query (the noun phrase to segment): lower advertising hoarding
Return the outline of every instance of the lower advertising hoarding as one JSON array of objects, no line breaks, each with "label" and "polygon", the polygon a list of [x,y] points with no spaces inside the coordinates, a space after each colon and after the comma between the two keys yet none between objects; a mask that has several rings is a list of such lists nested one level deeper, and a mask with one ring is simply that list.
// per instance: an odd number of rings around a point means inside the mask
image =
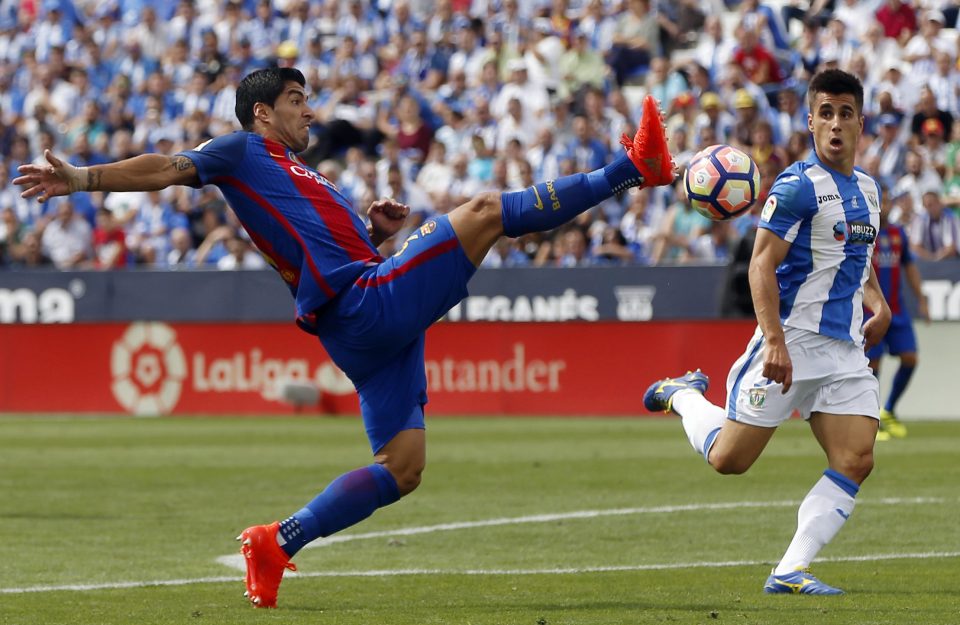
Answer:
[{"label": "lower advertising hoarding", "polygon": [[[164,414],[280,414],[300,411],[356,415],[358,406],[352,384],[329,359],[318,341],[289,324],[219,324],[137,322],[116,324],[42,325],[0,326],[0,412],[66,412]],[[628,324],[613,322],[549,324],[486,323],[436,325],[428,332],[426,358],[430,414],[631,415],[643,414],[641,394],[651,380],[699,367],[715,377],[708,395],[714,402],[723,402],[726,372],[755,328],[747,321],[705,321],[701,322]]]}]

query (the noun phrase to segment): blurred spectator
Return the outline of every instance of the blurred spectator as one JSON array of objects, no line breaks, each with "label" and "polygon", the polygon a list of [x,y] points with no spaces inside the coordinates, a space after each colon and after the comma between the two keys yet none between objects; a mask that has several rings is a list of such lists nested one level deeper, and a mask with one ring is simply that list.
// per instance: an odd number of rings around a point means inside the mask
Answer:
[{"label": "blurred spectator", "polygon": [[593,260],[589,253],[587,238],[584,231],[575,225],[567,227],[560,238],[559,249],[557,253],[556,266],[565,267],[585,266],[593,264]]},{"label": "blurred spectator", "polygon": [[[916,208],[922,206],[922,195],[928,191],[939,191],[942,187],[942,180],[935,170],[927,165],[922,154],[916,150],[909,150],[905,158],[905,173],[896,183],[894,187],[894,195],[899,195],[899,191],[904,191],[910,195]],[[895,220],[892,216],[891,220]]]},{"label": "blurred spectator", "polygon": [[528,78],[527,61],[520,59],[515,59],[506,64],[511,79],[504,85],[490,104],[490,111],[496,118],[503,118],[507,113],[509,101],[513,99],[519,99],[523,106],[525,116],[529,114],[529,118],[538,122],[543,119],[550,107],[550,99],[547,90],[541,85],[532,83]]},{"label": "blurred spectator", "polygon": [[701,141],[700,147],[706,147],[714,143],[727,143],[731,138],[736,120],[730,113],[726,111],[720,98],[716,93],[708,92],[702,95],[700,101],[700,107],[703,111],[697,116],[696,125],[698,136],[700,136],[703,128],[710,128],[712,138],[711,143]]},{"label": "blurred spectator", "polygon": [[56,205],[56,217],[47,224],[43,231],[41,243],[44,255],[50,258],[58,269],[78,268],[86,262],[92,260],[92,229],[88,222],[74,212],[72,202],[66,198],[62,198]]},{"label": "blurred spectator", "polygon": [[607,68],[600,53],[589,46],[589,33],[578,27],[575,33],[572,46],[563,55],[560,60],[560,70],[563,82],[560,92],[561,97],[577,93],[586,86],[600,88],[604,86]]},{"label": "blurred spectator", "polygon": [[924,129],[924,123],[930,119],[935,119],[940,122],[944,136],[952,136],[953,116],[950,112],[938,109],[935,95],[929,86],[925,86],[920,89],[919,99],[916,106],[916,111],[913,116],[911,122],[911,131],[916,138],[921,139]]},{"label": "blurred spectator", "polygon": [[694,239],[690,246],[690,261],[711,264],[727,264],[732,256],[733,250],[731,249],[737,239],[729,221],[711,221],[704,232]]},{"label": "blurred spectator", "polygon": [[0,266],[10,264],[22,257],[23,253],[22,249],[24,236],[28,231],[27,227],[20,222],[12,206],[7,205],[0,209]]},{"label": "blurred spectator", "polygon": [[774,140],[780,145],[785,145],[791,134],[796,131],[807,132],[807,105],[793,86],[786,86],[777,94],[777,110],[772,113],[773,122]]},{"label": "blurred spectator", "polygon": [[734,144],[749,152],[749,147],[753,145],[753,138],[755,129],[762,119],[755,99],[746,89],[741,89],[736,92],[734,97],[735,119],[732,137]]},{"label": "blurred spectator", "polygon": [[233,270],[242,269],[246,270],[255,269],[262,269],[266,267],[266,263],[262,256],[252,248],[248,242],[234,231],[226,238],[225,243],[228,253],[220,258],[216,264],[218,270]]},{"label": "blurred spectator", "polygon": [[481,267],[489,268],[510,267],[522,267],[530,265],[530,261],[526,254],[520,249],[520,240],[506,237],[501,237],[490,250],[481,263]]},{"label": "blurred spectator", "polygon": [[925,212],[919,216],[910,233],[911,249],[918,258],[925,260],[937,261],[958,257],[958,245],[960,245],[960,219],[953,211],[945,210],[938,191],[933,189],[923,193],[922,201]]},{"label": "blurred spectator", "polygon": [[593,171],[607,162],[608,152],[606,145],[596,138],[596,134],[591,126],[590,122],[583,116],[576,116],[573,123],[574,137],[572,142],[566,146],[566,154],[573,159],[575,170],[581,172],[588,172]]},{"label": "blurred spectator", "polygon": [[105,270],[123,268],[127,263],[126,237],[119,222],[115,220],[111,212],[104,208],[99,208],[96,214],[96,226],[93,232],[93,255],[95,268]]},{"label": "blurred spectator", "polygon": [[22,241],[22,250],[20,255],[16,260],[15,266],[24,269],[45,269],[54,267],[53,262],[44,250],[40,236],[36,231],[29,231],[24,234]]},{"label": "blurred spectator", "polygon": [[325,103],[316,109],[316,119],[311,130],[317,139],[307,152],[307,161],[318,162],[340,154],[344,150],[352,146],[360,146],[368,156],[374,156],[378,145],[384,135],[376,127],[377,115],[376,108],[360,91],[359,79],[354,76],[343,78],[339,87],[331,92]]},{"label": "blurred spectator", "polygon": [[652,59],[660,54],[659,28],[656,15],[651,12],[649,0],[627,0],[627,10],[617,18],[611,46],[607,60],[615,75],[616,83],[622,85],[636,74],[645,73]]},{"label": "blurred spectator", "polygon": [[595,259],[595,263],[599,265],[624,265],[633,263],[637,259],[636,248],[632,246],[617,227],[608,224],[603,226],[601,239],[591,250],[591,256]]},{"label": "blurred spectator", "polygon": [[942,32],[945,21],[944,14],[938,10],[929,10],[923,17],[918,34],[914,35],[904,47],[902,58],[913,65],[911,76],[916,83],[924,83],[935,72],[935,54],[939,52],[954,54],[955,38],[947,38]]},{"label": "blurred spectator", "polygon": [[866,170],[879,179],[886,185],[891,186],[905,173],[905,164],[907,147],[899,137],[900,123],[896,116],[890,113],[886,113],[876,119],[876,127],[877,136],[866,151],[863,158],[863,165]]},{"label": "blurred spectator", "polygon": [[173,269],[191,268],[195,266],[196,250],[192,248],[192,238],[188,229],[184,227],[177,227],[171,233],[170,238],[171,248],[167,254],[165,261],[167,267]]},{"label": "blurred spectator", "polygon": [[876,19],[883,27],[885,36],[896,40],[903,46],[913,35],[917,29],[916,13],[910,4],[899,0],[886,0],[876,13]]},{"label": "blurred spectator", "polygon": [[414,169],[418,169],[425,159],[433,136],[433,131],[422,117],[419,102],[409,93],[404,93],[398,98],[395,109],[395,119],[391,119],[389,109],[383,106],[376,126],[384,136],[395,140],[404,157],[416,165]]},{"label": "blurred spectator", "polygon": [[751,28],[742,25],[738,30],[739,38],[738,45],[733,55],[733,61],[741,67],[750,81],[770,91],[777,90],[784,78],[783,73],[777,60],[769,50],[761,43],[757,32]]},{"label": "blurred spectator", "polygon": [[651,255],[651,263],[656,264],[689,262],[691,255],[691,248],[695,240],[707,231],[711,222],[694,209],[686,200],[683,189],[682,179],[675,184],[677,198],[669,206],[656,234]]},{"label": "blurred spectator", "polygon": [[719,78],[721,70],[733,57],[733,51],[736,46],[736,41],[724,37],[723,30],[723,23],[718,15],[708,15],[704,24],[704,33],[700,36],[700,40],[694,53],[694,58],[699,65],[706,68],[710,75],[711,80],[715,81]]},{"label": "blurred spectator", "polygon": [[675,98],[688,89],[688,85],[680,73],[672,69],[668,59],[661,57],[656,57],[650,63],[650,70],[647,75],[645,85],[648,92],[652,94],[665,109],[673,102]]},{"label": "blurred spectator", "polygon": [[921,140],[916,149],[923,155],[924,159],[937,173],[942,178],[946,175],[946,155],[944,139],[944,127],[940,120],[933,118],[929,118],[923,122],[921,129]]}]

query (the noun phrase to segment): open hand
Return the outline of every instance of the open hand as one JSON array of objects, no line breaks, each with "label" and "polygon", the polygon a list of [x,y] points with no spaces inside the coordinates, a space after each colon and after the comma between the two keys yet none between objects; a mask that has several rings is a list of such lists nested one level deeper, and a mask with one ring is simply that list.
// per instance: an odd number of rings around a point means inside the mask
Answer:
[{"label": "open hand", "polygon": [[26,164],[18,166],[18,172],[22,175],[14,179],[13,183],[19,186],[25,187],[20,196],[25,199],[36,197],[41,204],[51,197],[67,195],[75,191],[83,190],[82,181],[82,170],[58,158],[49,150],[44,150],[44,156],[48,164]]}]

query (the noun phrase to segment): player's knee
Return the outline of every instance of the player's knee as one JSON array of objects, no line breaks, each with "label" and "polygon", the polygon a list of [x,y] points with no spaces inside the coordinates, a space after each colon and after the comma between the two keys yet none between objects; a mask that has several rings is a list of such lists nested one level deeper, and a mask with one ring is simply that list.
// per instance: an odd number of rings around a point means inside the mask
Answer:
[{"label": "player's knee", "polygon": [[400,495],[404,496],[414,491],[420,484],[422,480],[422,474],[426,464],[420,461],[400,460],[391,461],[389,458],[384,464],[396,481]]},{"label": "player's knee", "polygon": [[400,494],[404,496],[414,491],[421,484],[423,468],[422,466],[418,469],[414,469],[408,468],[398,476],[395,476]]},{"label": "player's knee", "polygon": [[471,217],[492,227],[497,227],[502,224],[501,194],[498,192],[491,191],[480,193],[459,208]]},{"label": "player's knee", "polygon": [[840,468],[839,472],[848,477],[860,485],[870,474],[874,466],[874,459],[872,451],[866,453],[849,456]]},{"label": "player's knee", "polygon": [[918,363],[918,357],[916,353],[906,353],[901,355],[901,362],[902,366],[909,367],[916,367]]},{"label": "player's knee", "polygon": [[711,451],[709,458],[709,463],[715,471],[721,474],[728,475],[738,475],[746,472],[752,464],[751,460],[715,449]]}]

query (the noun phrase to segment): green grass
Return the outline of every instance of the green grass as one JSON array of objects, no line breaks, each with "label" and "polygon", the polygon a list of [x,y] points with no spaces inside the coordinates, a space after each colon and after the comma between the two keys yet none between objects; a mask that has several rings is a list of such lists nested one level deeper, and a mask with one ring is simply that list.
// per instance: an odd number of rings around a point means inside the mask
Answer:
[{"label": "green grass", "polygon": [[[820,577],[847,590],[846,597],[764,596],[760,586],[793,535],[796,509],[797,504],[825,467],[822,454],[803,422],[792,421],[782,427],[760,461],[743,477],[716,476],[690,449],[676,419],[430,419],[428,467],[422,488],[411,497],[380,512],[344,535],[504,517],[752,501],[772,504],[753,508],[629,513],[371,538],[304,550],[296,559],[304,576],[285,579],[277,611],[253,610],[244,603],[240,573],[214,561],[237,550],[234,536],[245,526],[284,517],[300,507],[334,476],[368,461],[370,451],[355,419],[230,419],[26,418],[0,417],[0,589],[173,580],[203,580],[172,586],[0,593],[0,625],[72,624],[420,624],[807,623],[960,623],[956,591],[960,573],[960,557],[851,560],[862,555],[960,552],[960,466],[956,449],[960,423],[911,423],[909,438],[878,445],[876,469],[861,491],[857,510],[814,568]],[[525,574],[521,571],[703,563],[742,562],[736,566]],[[319,575],[355,571],[414,569],[433,573],[367,577]],[[933,498],[929,503],[883,502],[919,497]],[[463,574],[477,569],[501,574]]]}]

